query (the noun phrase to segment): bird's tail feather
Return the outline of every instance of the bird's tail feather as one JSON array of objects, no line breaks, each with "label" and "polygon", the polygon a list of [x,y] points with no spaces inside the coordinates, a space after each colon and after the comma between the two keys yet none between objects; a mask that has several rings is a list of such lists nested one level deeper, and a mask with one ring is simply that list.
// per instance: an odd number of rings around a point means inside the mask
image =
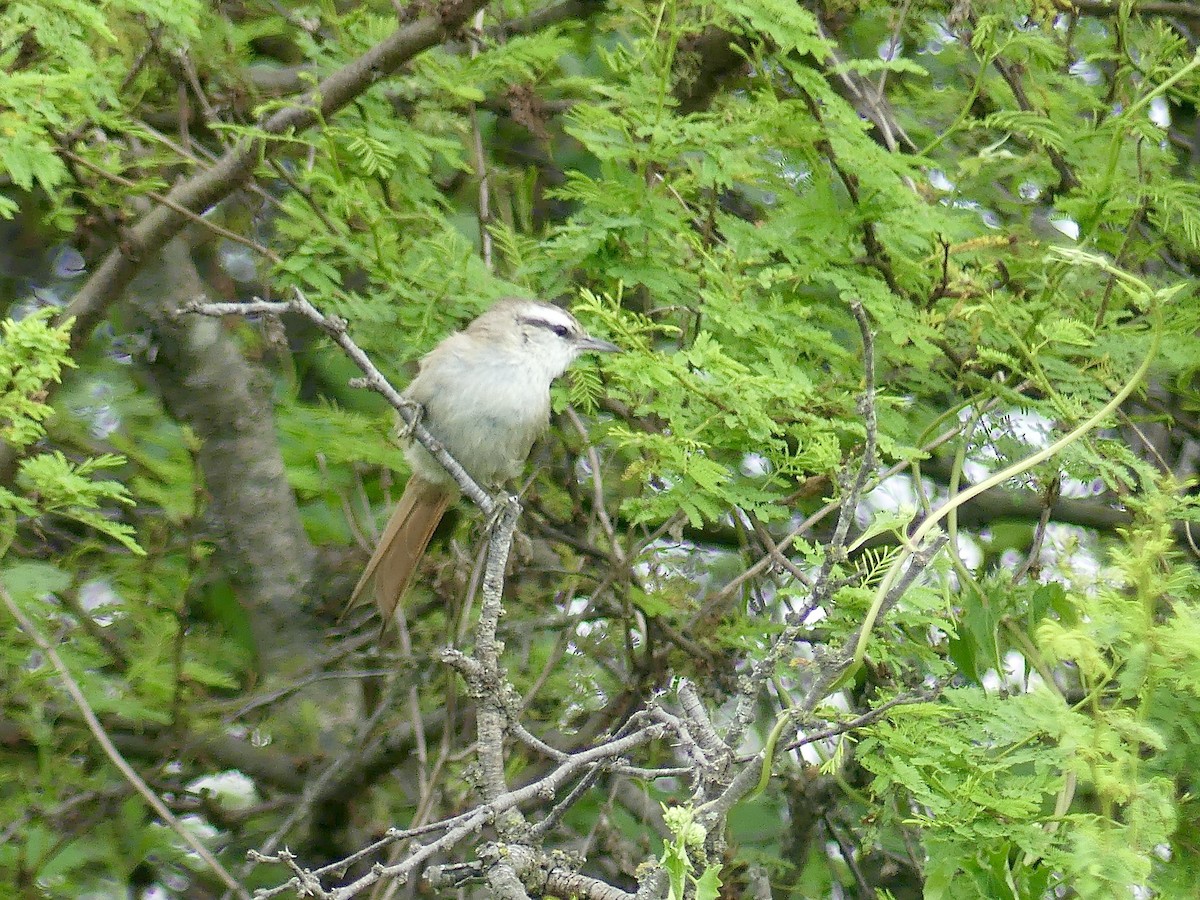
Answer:
[{"label": "bird's tail feather", "polygon": [[352,593],[346,611],[361,602],[366,589],[373,579],[375,600],[383,619],[385,628],[390,624],[396,608],[415,575],[430,540],[454,495],[452,490],[412,475],[386,527],[377,547]]}]

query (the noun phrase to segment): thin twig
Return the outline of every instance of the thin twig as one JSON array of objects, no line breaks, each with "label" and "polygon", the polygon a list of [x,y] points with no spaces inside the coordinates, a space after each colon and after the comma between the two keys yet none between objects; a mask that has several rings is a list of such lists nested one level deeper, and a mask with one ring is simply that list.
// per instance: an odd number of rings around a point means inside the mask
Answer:
[{"label": "thin twig", "polygon": [[[394,865],[373,867],[370,871],[351,883],[328,891],[331,900],[346,900],[385,878],[406,878],[427,859],[459,843],[508,811],[517,809],[524,804],[554,793],[578,773],[621,757],[642,744],[665,737],[669,733],[664,725],[656,723],[638,729],[627,735],[573,755],[545,776],[518,789],[512,790],[451,820],[429,826],[429,831],[452,824],[442,836],[418,848],[404,860]],[[308,873],[317,876],[344,870],[350,861],[364,858],[364,850],[353,856]],[[268,900],[293,888],[289,881],[275,887],[258,891],[255,900]],[[370,848],[372,852],[407,835],[399,833],[380,840]],[[262,861],[283,862],[277,857],[267,857]]]},{"label": "thin twig", "polygon": [[368,357],[348,335],[346,322],[337,316],[326,316],[310,303],[299,288],[295,288],[296,300],[275,302],[259,300],[243,303],[212,303],[199,299],[184,303],[178,313],[193,313],[210,316],[243,315],[296,313],[308,319],[329,335],[366,376],[359,383],[381,394],[394,408],[406,424],[408,432],[438,461],[457,484],[462,492],[487,515],[492,515],[496,508],[493,500],[420,422],[413,403],[405,399],[387,380]]},{"label": "thin twig", "polygon": [[[732,596],[745,582],[762,574],[774,564],[776,557],[768,553],[735,577],[713,596],[707,600],[701,611],[701,616],[710,614],[713,609]],[[835,500],[829,502],[793,528],[776,543],[780,552],[785,552],[796,538],[808,532],[831,513],[839,509],[842,501]],[[962,431],[961,423],[946,430],[921,448],[921,452],[927,454],[954,439]],[[903,460],[880,472],[871,480],[870,485],[875,486],[910,466],[910,461]]]},{"label": "thin twig", "polygon": [[33,622],[15,602],[4,586],[0,583],[0,599],[26,635],[37,645],[50,661],[64,687],[79,711],[87,726],[105,754],[126,780],[143,798],[156,814],[220,879],[232,891],[243,900],[250,900],[250,894],[226,869],[202,842],[177,819],[115,747],[62,658]]},{"label": "thin twig", "polygon": [[[493,250],[493,240],[489,230],[491,219],[489,177],[485,153],[476,104],[472,103],[467,107],[472,138],[473,162],[476,176],[479,182],[478,215],[482,257],[488,272],[494,271]],[[473,60],[478,56],[482,37],[484,14],[484,10],[480,9],[475,15],[472,32],[470,36],[470,56]]]},{"label": "thin twig", "polygon": [[[783,751],[792,751],[811,744],[834,737],[871,725],[883,718],[895,707],[925,703],[929,702],[937,698],[950,680],[944,679],[930,687],[899,695],[860,715],[817,732],[813,732],[782,745],[779,749]],[[739,762],[751,761],[753,756],[739,757]]]},{"label": "thin twig", "polygon": [[605,506],[605,497],[600,459],[591,441],[586,427],[573,407],[567,406],[566,415],[572,426],[584,441],[589,466],[591,470],[593,493],[593,509],[609,542],[613,563],[618,566],[625,566],[626,556],[617,538],[614,526]]},{"label": "thin twig", "polygon": [[871,900],[878,895],[865,877],[854,856],[855,848],[835,827],[827,812],[821,815],[821,819],[827,831],[837,844],[842,857],[854,877],[858,891],[858,896],[864,900]]},{"label": "thin twig", "polygon": [[253,240],[223,227],[205,216],[196,213],[167,196],[152,190],[144,189],[142,185],[116,173],[110,172],[68,149],[60,146],[58,152],[73,162],[114,183],[139,192],[190,221],[201,226],[226,239],[247,246],[277,266],[283,259],[272,250]]},{"label": "thin twig", "polygon": [[[292,829],[308,815],[318,797],[322,795],[334,777],[352,760],[360,756],[368,737],[391,706],[391,696],[385,691],[374,711],[360,727],[355,740],[314,779],[307,784],[302,795],[290,813],[275,831],[260,845],[254,854],[250,856],[240,872],[242,878],[248,877],[258,863],[273,851]],[[285,863],[289,861],[284,850],[279,856]]]},{"label": "thin twig", "polygon": [[1046,533],[1060,489],[1060,482],[1057,476],[1048,484],[1044,494],[1044,505],[1038,520],[1027,556],[1023,563],[1012,576],[1011,583],[1015,585],[1025,578],[1040,558],[1041,551]]},{"label": "thin twig", "polygon": [[774,562],[788,573],[802,585],[811,588],[813,583],[811,578],[783,553],[768,531],[754,515],[746,510],[741,510],[743,514],[768,555],[772,557]]}]

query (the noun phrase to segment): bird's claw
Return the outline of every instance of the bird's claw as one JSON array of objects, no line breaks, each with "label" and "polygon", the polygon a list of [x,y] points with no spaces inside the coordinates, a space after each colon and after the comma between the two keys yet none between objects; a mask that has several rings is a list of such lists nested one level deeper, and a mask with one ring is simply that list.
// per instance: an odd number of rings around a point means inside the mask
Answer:
[{"label": "bird's claw", "polygon": [[415,401],[405,401],[405,407],[411,414],[411,419],[406,421],[403,417],[398,416],[398,421],[396,429],[396,434],[400,441],[405,442],[412,440],[416,428],[422,423],[425,413],[424,405]]},{"label": "bird's claw", "polygon": [[494,532],[504,518],[509,515],[515,519],[521,510],[519,499],[515,494],[502,493],[493,497],[493,508],[487,519],[486,528],[489,533]]}]

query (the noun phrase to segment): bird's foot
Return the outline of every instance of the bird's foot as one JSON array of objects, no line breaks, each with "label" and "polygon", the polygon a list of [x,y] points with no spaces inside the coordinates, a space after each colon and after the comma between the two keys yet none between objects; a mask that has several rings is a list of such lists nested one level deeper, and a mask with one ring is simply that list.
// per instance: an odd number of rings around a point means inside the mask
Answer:
[{"label": "bird's foot", "polygon": [[422,423],[425,413],[425,408],[420,402],[405,400],[404,406],[411,414],[411,418],[406,420],[400,416],[396,429],[396,435],[404,443],[412,440],[415,429]]},{"label": "bird's foot", "polygon": [[503,525],[513,529],[522,509],[519,499],[515,494],[501,493],[493,497],[493,508],[487,519],[486,528],[489,533],[493,533]]}]

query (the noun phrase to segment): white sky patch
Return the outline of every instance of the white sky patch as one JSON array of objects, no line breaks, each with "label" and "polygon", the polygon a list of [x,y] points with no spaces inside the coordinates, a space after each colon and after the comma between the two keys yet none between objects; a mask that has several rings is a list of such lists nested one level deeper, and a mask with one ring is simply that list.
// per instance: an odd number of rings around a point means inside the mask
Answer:
[{"label": "white sky patch", "polygon": [[580,620],[575,627],[575,634],[581,638],[584,638],[590,635],[594,628],[594,624],[585,620]]},{"label": "white sky patch", "polygon": [[821,606],[816,606],[804,619],[802,624],[807,625],[812,625],[825,619],[828,615],[826,609]]},{"label": "white sky patch", "polygon": [[49,306],[60,307],[66,305],[66,300],[61,291],[53,287],[34,286],[31,290],[36,300],[44,306]]},{"label": "white sky patch", "polygon": [[1000,566],[1007,570],[1016,570],[1022,563],[1025,557],[1022,553],[1010,547],[1003,552],[1000,561]]},{"label": "white sky patch", "polygon": [[220,245],[218,251],[218,258],[221,266],[230,277],[239,283],[247,283],[256,281],[258,277],[256,260],[251,251],[248,247],[225,240]]},{"label": "white sky patch", "polygon": [[937,54],[943,51],[946,47],[957,43],[958,38],[947,26],[944,20],[937,20],[932,23],[932,34],[921,49],[919,53]]},{"label": "white sky patch", "polygon": [[578,479],[586,483],[590,483],[592,475],[592,469],[589,461],[586,455],[582,455],[576,458],[575,465],[576,474]]},{"label": "white sky patch", "polygon": [[[83,584],[79,589],[78,598],[81,607],[87,612],[92,614],[93,621],[104,628],[113,622],[116,614],[121,612],[125,604],[123,599],[112,587],[108,581],[101,579],[94,579]],[[105,611],[96,614],[97,609]]]},{"label": "white sky patch", "polygon": [[107,438],[121,426],[121,420],[114,407],[106,407],[96,412],[93,418],[89,430],[93,437],[98,440],[103,440]]},{"label": "white sky patch", "polygon": [[[220,834],[220,830],[199,815],[190,814],[182,816],[178,819],[180,825],[185,829],[200,843],[206,846],[212,846]],[[197,854],[177,835],[165,825],[154,821],[150,828],[159,828],[170,832],[170,841],[185,852],[185,856],[192,862],[199,866],[204,865]]]},{"label": "white sky patch", "polygon": [[988,669],[981,677],[980,681],[983,688],[987,693],[998,693],[1002,688],[1004,683],[1001,678],[994,669]]},{"label": "white sky patch", "polygon": [[86,260],[78,250],[69,245],[62,245],[53,256],[52,264],[54,277],[62,279],[72,279],[86,273]]},{"label": "white sky patch", "polygon": [[81,418],[88,420],[90,433],[96,440],[104,440],[121,426],[121,420],[114,405],[115,392],[107,382],[97,380],[88,385],[88,396],[89,402],[76,406],[73,411]]},{"label": "white sky patch", "polygon": [[1152,98],[1148,115],[1151,122],[1160,128],[1165,129],[1169,128],[1171,121],[1171,115],[1169,103],[1162,95]]},{"label": "white sky patch", "polygon": [[956,186],[954,182],[950,180],[942,170],[938,169],[933,169],[928,172],[929,184],[936,190],[944,192],[950,192],[954,190]]},{"label": "white sky patch", "polygon": [[[1032,452],[1043,449],[1053,442],[1054,422],[1032,410],[1014,409],[1005,412],[989,414],[982,417],[972,438],[979,443],[964,462],[963,473],[971,483],[977,483],[992,474],[997,468],[998,455],[993,441],[1005,437],[1014,438],[1029,446]],[[960,421],[970,418],[975,412],[964,409],[960,415]]]},{"label": "white sky patch", "polygon": [[904,46],[903,42],[894,37],[890,37],[878,45],[877,52],[878,56],[881,60],[888,61],[892,61],[898,58],[903,54]]},{"label": "white sky patch", "polygon": [[206,792],[212,795],[225,809],[244,809],[258,802],[259,798],[253,781],[243,773],[237,770],[226,770],[226,771],[202,777],[188,785],[188,789],[197,794]]},{"label": "white sky patch", "polygon": [[967,480],[973,484],[981,481],[988,477],[992,472],[993,468],[978,459],[973,458],[965,461],[963,467],[963,473]]},{"label": "white sky patch", "polygon": [[[587,596],[573,596],[565,605],[560,607],[567,616],[574,617],[582,615],[589,605],[591,599]],[[582,620],[575,624],[575,634],[582,638],[588,636],[594,628],[594,623]]]},{"label": "white sky patch", "polygon": [[822,705],[826,705],[844,713],[849,713],[851,709],[850,703],[845,693],[840,691],[822,701]]},{"label": "white sky patch", "polygon": [[959,529],[957,533],[957,549],[959,557],[969,570],[977,571],[983,562],[984,554],[978,542],[969,534]]},{"label": "white sky patch", "polygon": [[1080,228],[1077,222],[1071,218],[1067,217],[1059,217],[1048,220],[1052,227],[1073,240],[1078,240],[1080,233]]},{"label": "white sky patch", "polygon": [[[1103,558],[1094,532],[1078,526],[1049,523],[1036,561],[1041,582],[1057,581],[1074,590],[1095,591],[1100,585],[1113,582],[1105,573]],[[1001,468],[994,442],[1014,439],[1027,446],[1029,454],[1043,449],[1053,442],[1059,432],[1055,421],[1031,410],[1015,409],[984,415],[971,438],[975,445],[963,465],[963,484],[979,483]],[[865,497],[857,512],[857,523],[860,528],[867,528],[873,516],[882,512],[915,514],[920,508],[910,475],[899,474],[886,479]],[[979,532],[959,531],[958,554],[968,569],[977,570],[983,565],[986,547],[991,541],[988,529]],[[1101,479],[1080,480],[1063,476],[1061,480],[1061,494],[1070,497],[1094,497],[1104,493],[1105,487]],[[998,563],[1002,570],[1014,571],[1025,563],[1026,553],[1011,548],[1004,551]],[[932,509],[938,509],[947,497],[927,479],[923,485]],[[1031,487],[1042,488],[1025,475],[1017,479],[1028,491]],[[969,421],[977,412],[965,408],[960,413],[960,421]],[[954,572],[946,574],[952,585],[957,583]]]},{"label": "white sky patch", "polygon": [[[824,741],[820,741],[802,745],[796,752],[804,763],[810,766],[819,766],[825,762],[825,756],[832,752],[832,742],[829,747],[818,748],[817,743],[827,743]],[[796,736],[801,739],[806,736],[802,732]]]},{"label": "white sky patch", "polygon": [[1024,656],[1015,650],[1010,650],[1005,656],[1003,661],[1005,682],[1010,690],[1021,692],[1027,691],[1032,692],[1044,686],[1044,682],[1040,675],[1028,664]]},{"label": "white sky patch", "polygon": [[[731,551],[702,548],[688,541],[673,541],[669,539],[662,539],[650,545],[634,568],[634,572],[648,593],[668,590],[677,594],[681,587],[680,580],[690,581],[689,593],[693,596],[701,596],[715,585],[714,565]],[[767,587],[762,591],[768,600],[771,596]]]},{"label": "white sky patch", "polygon": [[761,454],[752,452],[744,455],[740,464],[740,468],[743,475],[747,477],[762,477],[770,474],[772,470],[771,462]]},{"label": "white sky patch", "polygon": [[948,27],[944,20],[939,20],[934,23],[933,27],[936,40],[946,45],[957,43],[958,39],[957,35],[952,31]]},{"label": "white sky patch", "polygon": [[1104,492],[1105,488],[1103,480],[1098,478],[1087,481],[1068,477],[1061,480],[1060,491],[1062,496],[1070,498],[1080,498],[1096,496]]},{"label": "white sky patch", "polygon": [[581,615],[588,606],[591,598],[578,596],[571,599],[568,603],[565,611],[568,616],[576,616]]},{"label": "white sky patch", "polygon": [[827,858],[837,861],[845,862],[841,849],[836,841],[826,841],[824,847]]},{"label": "white sky patch", "polygon": [[[1056,436],[1056,424],[1050,419],[1032,410],[1014,410],[1002,414],[983,417],[979,427],[997,438],[1004,434],[1013,437],[1030,446],[1030,452],[1041,450],[1053,443]],[[964,477],[971,483],[979,483],[997,470],[995,449],[990,442],[979,446],[964,463],[963,470]],[[1070,498],[1083,498],[1097,496],[1105,491],[1104,482],[1098,478],[1086,480],[1063,476],[1060,481],[1060,495]],[[966,410],[960,420],[971,413]],[[981,433],[976,439],[984,438]]]},{"label": "white sky patch", "polygon": [[1069,73],[1089,86],[1099,86],[1103,81],[1103,73],[1096,65],[1085,59],[1079,59],[1072,63],[1069,69]]},{"label": "white sky patch", "polygon": [[1049,419],[1035,412],[1027,410],[1018,410],[1007,414],[1007,422],[1014,437],[1040,450],[1050,445],[1053,424]]},{"label": "white sky patch", "polygon": [[1023,655],[1014,650],[1009,650],[1002,660],[1002,672],[998,672],[993,668],[986,671],[981,678],[981,683],[987,693],[997,693],[1001,691],[1012,693],[1034,692],[1044,686],[1044,681],[1037,672],[1030,667]]},{"label": "white sky patch", "polygon": [[911,476],[904,474],[898,474],[885,479],[864,497],[856,513],[857,522],[860,528],[866,528],[870,523],[875,513],[883,511],[902,511],[916,513],[919,507]]},{"label": "white sky patch", "polygon": [[1053,523],[1048,524],[1038,563],[1043,567],[1041,581],[1058,581],[1070,588],[1078,590],[1094,589],[1103,579],[1103,565],[1094,548],[1094,536],[1087,530],[1078,526]]}]

